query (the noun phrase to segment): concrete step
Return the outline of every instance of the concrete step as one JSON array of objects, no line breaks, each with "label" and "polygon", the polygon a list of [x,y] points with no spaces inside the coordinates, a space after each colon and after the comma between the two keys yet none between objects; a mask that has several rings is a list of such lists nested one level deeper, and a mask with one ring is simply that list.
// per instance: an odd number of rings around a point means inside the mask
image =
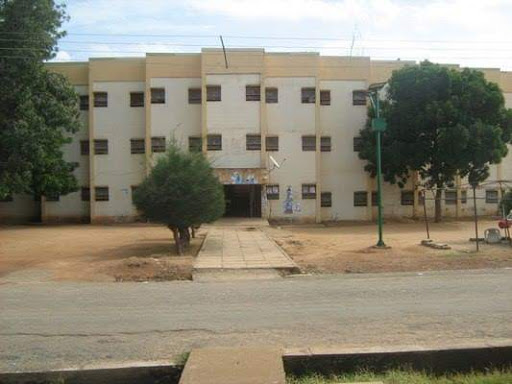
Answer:
[{"label": "concrete step", "polygon": [[197,269],[193,271],[193,280],[196,282],[213,282],[234,281],[267,280],[277,280],[282,278],[282,276],[277,269]]},{"label": "concrete step", "polygon": [[197,349],[192,351],[187,361],[179,383],[182,384],[285,384],[286,382],[282,357],[283,351],[279,348],[273,348],[265,347],[255,348],[211,348]]}]

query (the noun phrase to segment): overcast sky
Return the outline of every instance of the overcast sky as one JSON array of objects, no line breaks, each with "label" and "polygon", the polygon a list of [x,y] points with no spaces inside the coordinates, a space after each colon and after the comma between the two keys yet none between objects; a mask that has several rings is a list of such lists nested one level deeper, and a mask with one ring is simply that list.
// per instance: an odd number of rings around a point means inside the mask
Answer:
[{"label": "overcast sky", "polygon": [[202,47],[220,47],[219,35],[223,35],[227,47],[263,47],[269,51],[315,51],[324,55],[369,56],[375,59],[429,60],[444,63],[452,63],[472,67],[491,67],[512,70],[512,0],[339,0],[138,0],[64,0],[71,20],[64,26],[69,35],[59,43],[58,61],[85,60],[89,57],[140,56],[147,52],[199,52]]}]

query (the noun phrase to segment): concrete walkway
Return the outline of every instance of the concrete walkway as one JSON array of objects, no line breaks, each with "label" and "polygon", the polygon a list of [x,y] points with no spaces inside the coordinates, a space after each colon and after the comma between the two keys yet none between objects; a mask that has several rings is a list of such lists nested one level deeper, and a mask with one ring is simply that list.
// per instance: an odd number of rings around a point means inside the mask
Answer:
[{"label": "concrete walkway", "polygon": [[257,226],[243,225],[231,225],[225,226],[220,224],[212,226],[209,230],[201,250],[198,255],[194,267],[194,271],[219,270],[242,270],[271,269],[298,270],[298,267],[292,259],[273,241]]}]

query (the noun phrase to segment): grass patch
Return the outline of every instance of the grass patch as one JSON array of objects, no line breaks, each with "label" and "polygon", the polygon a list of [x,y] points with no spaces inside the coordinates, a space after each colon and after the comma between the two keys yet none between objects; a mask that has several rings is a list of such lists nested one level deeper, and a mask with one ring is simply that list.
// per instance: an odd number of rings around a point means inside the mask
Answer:
[{"label": "grass patch", "polygon": [[332,384],[343,383],[366,382],[382,382],[385,384],[508,384],[512,383],[512,370],[500,371],[497,370],[483,373],[481,372],[465,374],[449,374],[438,376],[422,372],[418,372],[398,370],[394,370],[381,374],[376,374],[369,372],[362,372],[353,374],[329,376],[329,377],[313,374],[300,377],[287,377],[287,384]]}]

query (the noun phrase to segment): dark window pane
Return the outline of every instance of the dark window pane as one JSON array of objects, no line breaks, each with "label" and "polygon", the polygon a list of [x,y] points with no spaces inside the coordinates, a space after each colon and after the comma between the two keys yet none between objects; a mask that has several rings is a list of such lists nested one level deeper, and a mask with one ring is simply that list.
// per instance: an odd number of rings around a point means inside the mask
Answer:
[{"label": "dark window pane", "polygon": [[324,152],[330,152],[331,150],[331,137],[321,137],[321,151]]},{"label": "dark window pane", "polygon": [[89,110],[89,96],[87,95],[81,95],[80,98],[80,105],[79,103],[80,110],[85,111]]},{"label": "dark window pane", "polygon": [[266,88],[265,91],[266,99],[266,103],[278,103],[278,88]]},{"label": "dark window pane", "polygon": [[278,151],[279,149],[279,137],[277,136],[267,136],[266,139],[266,151]]},{"label": "dark window pane", "polygon": [[202,141],[201,137],[191,137],[193,136],[189,137],[189,151],[192,152],[201,152],[202,150]]},{"label": "dark window pane", "polygon": [[321,195],[321,207],[331,207],[332,205],[332,193],[330,192],[322,192]]},{"label": "dark window pane", "polygon": [[165,88],[151,88],[151,103],[154,104],[164,104],[165,102]]},{"label": "dark window pane", "polygon": [[104,186],[100,187],[96,187],[95,190],[95,200],[98,201],[109,201],[109,188],[107,187],[102,187]]},{"label": "dark window pane", "polygon": [[279,185],[277,184],[270,184],[266,186],[266,195],[268,200],[278,200],[279,198]]},{"label": "dark window pane", "polygon": [[94,140],[94,154],[97,155],[104,155],[108,154],[108,140],[104,139],[98,139]]},{"label": "dark window pane", "polygon": [[88,140],[84,140],[80,141],[80,147],[81,155],[89,155],[90,151],[90,144]]},{"label": "dark window pane", "polygon": [[201,104],[202,100],[202,93],[201,88],[190,88],[188,91],[188,100],[189,104]]},{"label": "dark window pane", "polygon": [[94,107],[108,107],[108,93],[106,92],[95,92],[93,93],[94,97]]},{"label": "dark window pane", "polygon": [[365,191],[358,191],[354,192],[354,206],[359,207],[363,206],[367,206],[368,193]]},{"label": "dark window pane", "polygon": [[325,105],[323,106],[331,105],[331,95],[330,90],[321,90],[320,93],[320,105]]},{"label": "dark window pane", "polygon": [[259,85],[255,86],[250,85],[246,86],[246,101],[260,101],[261,97],[261,89]]},{"label": "dark window pane", "polygon": [[222,150],[222,136],[217,134],[211,134],[207,136],[207,150],[211,151],[218,150]]},{"label": "dark window pane", "polygon": [[131,92],[130,95],[130,106],[133,107],[144,107],[144,93],[142,92]]},{"label": "dark window pane", "polygon": [[365,106],[367,102],[367,91],[363,90],[354,90],[353,93],[353,105],[360,106]]},{"label": "dark window pane", "polygon": [[207,101],[221,101],[221,86],[216,86],[210,85],[212,86],[207,86]]},{"label": "dark window pane", "polygon": [[305,151],[316,151],[316,136],[303,136],[302,139],[302,150]]},{"label": "dark window pane", "polygon": [[302,103],[312,103],[314,104],[316,100],[316,89],[314,88],[302,88],[301,93],[301,99]]},{"label": "dark window pane", "polygon": [[302,199],[316,199],[316,184],[302,184]]},{"label": "dark window pane", "polygon": [[131,139],[131,154],[144,154],[145,152],[145,139]]},{"label": "dark window pane", "polygon": [[405,191],[401,191],[401,205],[413,205],[414,203],[414,195],[413,191],[409,190]]},{"label": "dark window pane", "polygon": [[246,150],[261,150],[261,136],[259,135],[247,135],[246,138]]},{"label": "dark window pane", "polygon": [[152,152],[157,153],[166,151],[166,142],[165,137],[153,137],[152,136],[151,141]]}]

